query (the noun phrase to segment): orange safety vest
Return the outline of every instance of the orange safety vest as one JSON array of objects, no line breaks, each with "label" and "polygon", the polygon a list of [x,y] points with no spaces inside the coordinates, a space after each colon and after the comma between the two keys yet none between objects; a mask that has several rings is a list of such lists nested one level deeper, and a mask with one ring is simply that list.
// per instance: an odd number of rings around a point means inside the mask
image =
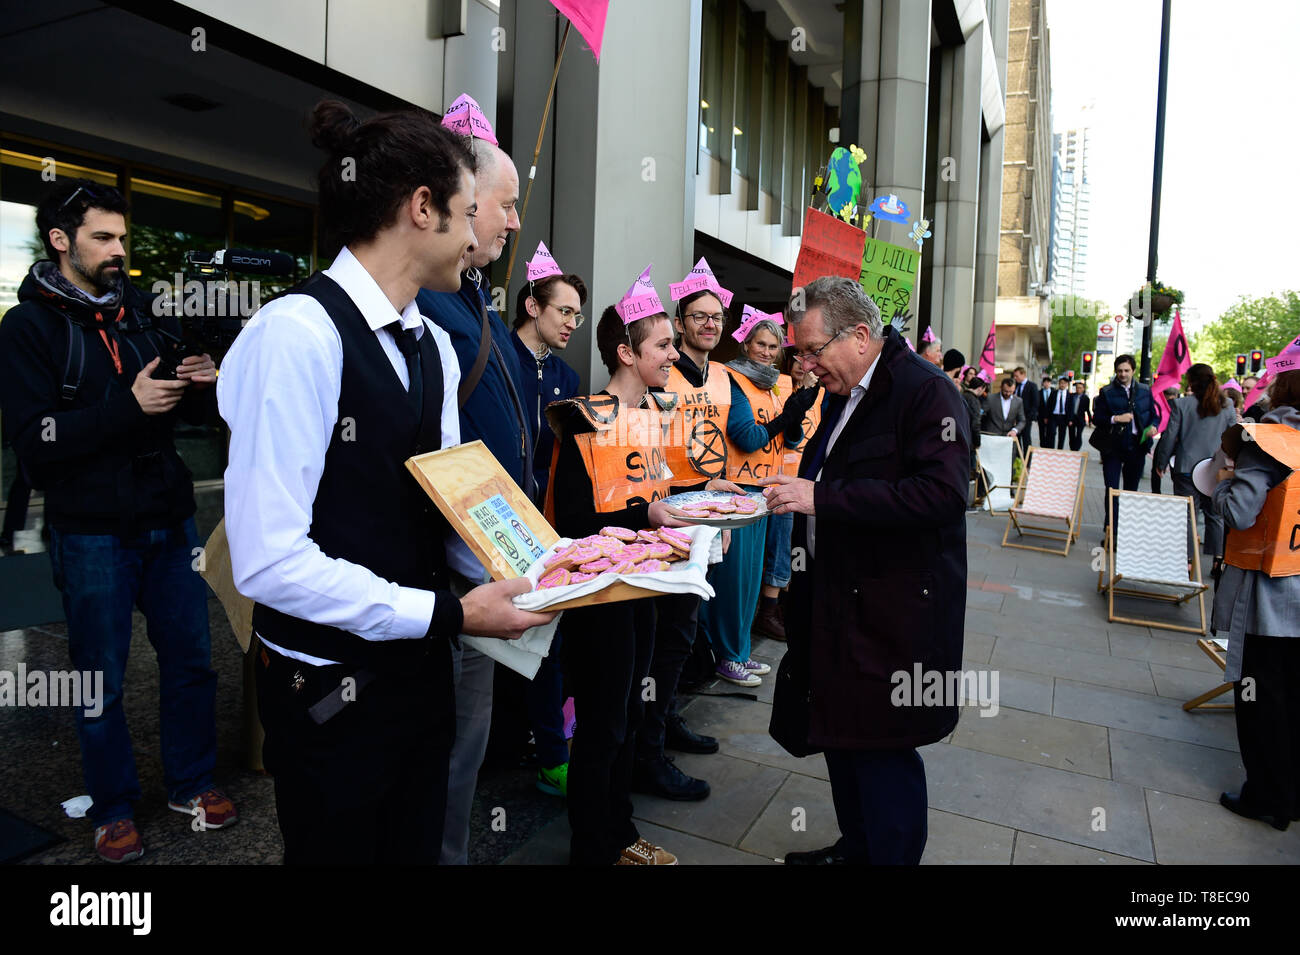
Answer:
[{"label": "orange safety vest", "polygon": [[1285,466],[1293,469],[1291,474],[1268,492],[1263,508],[1252,526],[1246,530],[1228,529],[1224,559],[1226,563],[1247,570],[1260,571],[1271,577],[1285,577],[1300,574],[1300,475],[1296,471],[1300,466],[1300,432],[1284,424],[1246,422],[1240,426],[1245,434],[1255,441],[1261,450]]},{"label": "orange safety vest", "polygon": [[[781,473],[785,456],[783,436],[772,437],[761,449],[744,455],[737,449],[727,457],[726,478],[737,483],[754,485],[762,478]],[[748,399],[756,421],[761,425],[776,419],[782,409],[785,400],[772,389],[761,389],[742,373],[732,376]]]},{"label": "orange safety vest", "polygon": [[709,362],[704,386],[698,388],[690,384],[675,365],[672,369],[666,390],[678,396],[680,430],[675,439],[666,447],[668,467],[675,473],[678,484],[695,484],[702,477],[706,479],[721,477],[727,472],[728,459],[739,452],[730,446],[726,436],[726,430],[730,407],[730,377],[725,366],[716,362]]},{"label": "orange safety vest", "polygon": [[[594,430],[573,435],[592,485],[594,510],[603,513],[621,510],[635,503],[649,503],[669,495],[673,473],[667,462],[668,442],[680,431],[677,396],[669,393],[649,393],[647,401],[652,407],[623,408],[616,397],[603,395],[577,398],[548,405],[546,411],[549,420],[559,423],[568,416],[570,406],[575,406]],[[554,524],[554,495],[557,491],[556,472],[560,447],[557,440],[553,453],[545,509],[547,520]]]},{"label": "orange safety vest", "polygon": [[[821,423],[821,400],[817,400],[806,412],[802,424],[803,435],[798,445],[786,445],[784,456],[784,474],[797,475],[804,449]],[[783,406],[784,401],[795,390],[791,376],[782,374],[778,379],[777,389]]]}]

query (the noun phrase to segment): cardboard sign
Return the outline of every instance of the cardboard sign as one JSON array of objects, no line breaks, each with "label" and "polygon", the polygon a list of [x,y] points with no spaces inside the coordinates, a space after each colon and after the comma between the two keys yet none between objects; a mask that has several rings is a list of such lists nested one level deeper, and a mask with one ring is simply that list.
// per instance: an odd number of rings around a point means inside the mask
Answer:
[{"label": "cardboard sign", "polygon": [[1228,529],[1224,559],[1226,563],[1248,570],[1257,570],[1271,577],[1284,577],[1300,574],[1300,480],[1295,469],[1300,468],[1300,432],[1282,424],[1246,422],[1240,425],[1246,439],[1251,439],[1270,457],[1292,470],[1291,474],[1268,492],[1263,508],[1252,527],[1244,530]]},{"label": "cardboard sign", "polygon": [[888,243],[878,239],[866,238],[865,239],[859,279],[861,286],[876,303],[880,311],[883,322],[888,323],[906,311],[911,298],[920,257],[918,250]]},{"label": "cardboard sign", "polygon": [[836,218],[808,207],[806,212],[800,249],[794,272],[792,288],[802,287],[817,278],[828,276],[841,276],[856,279],[860,276],[864,244],[868,239],[863,231]]}]

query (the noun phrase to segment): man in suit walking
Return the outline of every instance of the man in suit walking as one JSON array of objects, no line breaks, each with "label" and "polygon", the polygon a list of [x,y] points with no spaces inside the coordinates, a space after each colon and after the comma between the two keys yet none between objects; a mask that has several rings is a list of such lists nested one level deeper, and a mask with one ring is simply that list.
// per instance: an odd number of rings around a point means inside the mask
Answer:
[{"label": "man in suit walking", "polygon": [[1038,419],[1040,400],[1039,390],[1036,385],[1027,380],[1027,372],[1022,365],[1013,370],[1014,386],[1014,393],[1021,401],[1024,407],[1025,421],[1023,426],[1018,432],[1023,452],[1027,454],[1029,448],[1032,443],[1032,423]]},{"label": "man in suit walking", "polygon": [[782,474],[767,479],[766,498],[774,513],[795,513],[793,542],[807,553],[807,566],[792,578],[787,626],[788,653],[807,659],[811,700],[780,696],[783,713],[807,706],[808,744],[824,749],[841,837],[832,847],[786,855],[786,864],[918,864],[925,846],[927,805],[924,766],[916,747],[942,739],[957,723],[956,699],[922,701],[918,691],[900,700],[896,682],[924,668],[936,674],[960,670],[966,582],[965,510],[968,488],[970,433],[960,395],[937,369],[909,351],[893,326],[883,326],[876,306],[854,280],[826,276],[801,289],[803,308],[791,305],[790,318],[800,367],[815,374],[829,395],[796,477]]},{"label": "man in suit walking", "polygon": [[1066,419],[1069,432],[1070,450],[1079,451],[1082,445],[1082,433],[1088,422],[1089,416],[1085,381],[1075,381],[1073,393],[1068,396]]},{"label": "man in suit walking", "polygon": [[1022,400],[1014,395],[1015,381],[1011,378],[1004,378],[1001,384],[1000,395],[988,397],[984,421],[983,432],[1003,436],[1016,437],[1027,429],[1026,416]]},{"label": "man in suit walking", "polygon": [[1058,381],[1058,388],[1053,391],[1044,390],[1042,394],[1043,419],[1045,424],[1042,437],[1042,447],[1063,449],[1065,444],[1066,428],[1068,420],[1069,394],[1069,380],[1067,376],[1061,376]]},{"label": "man in suit walking", "polygon": [[[1122,478],[1124,490],[1137,490],[1144,470],[1146,457],[1151,447],[1151,436],[1160,420],[1160,409],[1154,402],[1150,387],[1134,380],[1135,360],[1131,354],[1117,356],[1114,364],[1115,376],[1112,383],[1102,388],[1094,401],[1094,421],[1096,427],[1110,429],[1112,433],[1111,450],[1102,454],[1104,480],[1106,488],[1119,488]],[[1110,521],[1108,512],[1104,520]]]}]

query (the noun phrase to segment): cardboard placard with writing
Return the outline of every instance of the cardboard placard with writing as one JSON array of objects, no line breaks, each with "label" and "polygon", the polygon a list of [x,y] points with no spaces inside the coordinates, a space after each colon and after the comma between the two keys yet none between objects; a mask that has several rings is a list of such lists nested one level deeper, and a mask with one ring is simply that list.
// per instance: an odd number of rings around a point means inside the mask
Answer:
[{"label": "cardboard placard with writing", "polygon": [[859,282],[863,289],[877,303],[883,323],[889,324],[893,318],[906,312],[912,296],[920,255],[918,250],[892,244],[875,238],[866,238],[861,263]]}]

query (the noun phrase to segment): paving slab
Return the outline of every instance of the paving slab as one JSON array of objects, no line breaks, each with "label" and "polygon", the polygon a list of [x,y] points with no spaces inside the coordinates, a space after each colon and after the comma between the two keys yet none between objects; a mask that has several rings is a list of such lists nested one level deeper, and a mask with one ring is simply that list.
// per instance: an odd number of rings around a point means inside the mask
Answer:
[{"label": "paving slab", "polygon": [[1112,633],[1109,639],[1111,656],[1118,658],[1138,660],[1216,674],[1224,672],[1196,645],[1197,634],[1175,635],[1171,638],[1159,639],[1148,637],[1138,637]]},{"label": "paving slab", "polygon": [[[1196,697],[1222,684],[1222,671],[1215,672],[1154,663],[1149,664],[1155,682],[1158,695],[1178,700],[1180,703]],[[1231,703],[1233,698],[1230,691],[1210,702]],[[1218,711],[1231,720],[1231,711]],[[1208,714],[1215,711],[1204,711]]]},{"label": "paving slab", "polygon": [[1154,863],[1066,842],[1031,833],[1017,832],[1012,865],[1150,865]]},{"label": "paving slab", "polygon": [[1213,718],[1215,714],[1193,714],[1183,711],[1178,701],[1146,694],[1057,679],[1053,711],[1056,716],[1168,739],[1173,739],[1233,751],[1237,750],[1235,723]]},{"label": "paving slab", "polygon": [[1066,612],[1056,621],[1046,621],[1015,619],[1004,616],[998,617],[996,621],[980,621],[979,626],[989,626],[988,632],[1000,637],[1012,637],[1053,646],[1109,655],[1110,649],[1106,631],[1095,624],[1089,624],[1079,621],[1077,616]]},{"label": "paving slab", "polygon": [[674,754],[677,765],[685,773],[708,781],[713,792],[708,798],[697,802],[679,802],[648,795],[633,795],[634,815],[640,819],[727,845],[736,846],[790,773],[757,763],[721,754],[704,755]]},{"label": "paving slab", "polygon": [[[722,754],[792,772],[828,780],[824,757],[818,755],[802,758],[792,757],[767,733],[772,710],[769,705],[724,698],[697,697],[683,712],[689,723],[696,731],[717,737]],[[703,756],[699,762],[704,779],[709,779],[709,756]]]},{"label": "paving slab", "polygon": [[[704,839],[637,820],[637,828],[642,838],[664,847],[677,856],[680,865],[761,865],[772,861]],[[571,830],[566,815],[554,820],[536,833],[530,841],[503,860],[503,865],[567,865],[569,861]]]},{"label": "paving slab", "polygon": [[977,662],[982,665],[987,664],[992,654],[997,637],[990,634],[968,631],[964,632],[962,654],[964,659]]},{"label": "paving slab", "polygon": [[962,720],[952,736],[952,745],[1036,764],[1109,779],[1111,775],[1107,730],[1103,727],[1036,713],[1026,712],[1003,706],[994,715]]},{"label": "paving slab", "polygon": [[740,844],[740,849],[770,858],[783,858],[787,852],[816,850],[835,843],[840,837],[829,782],[804,776],[790,775],[754,822]]},{"label": "paving slab", "polygon": [[[998,674],[997,698],[998,706],[1051,715],[1054,690],[1054,681],[1052,677],[1000,667],[993,671]],[[986,667],[986,663],[966,659],[962,665],[968,669]]]},{"label": "paving slab", "polygon": [[1054,677],[1080,681],[1139,692],[1154,693],[1155,687],[1149,668],[1144,661],[1119,659],[1103,654],[1061,648],[1012,637],[1000,637],[990,660],[992,666],[1016,669]]},{"label": "paving slab", "polygon": [[1263,823],[1239,817],[1217,804],[1160,791],[1148,790],[1146,795],[1157,860],[1163,864],[1196,864],[1200,865],[1267,864],[1300,865],[1300,828],[1293,825],[1285,832],[1280,832]]},{"label": "paving slab", "polygon": [[1112,776],[1117,781],[1217,803],[1220,792],[1237,789],[1245,774],[1239,755],[1233,751],[1111,728],[1110,739]]},{"label": "paving slab", "polygon": [[1014,838],[1014,830],[956,814],[930,809],[927,816],[928,833],[926,846],[921,859],[921,865],[1005,865],[1010,863]]}]

